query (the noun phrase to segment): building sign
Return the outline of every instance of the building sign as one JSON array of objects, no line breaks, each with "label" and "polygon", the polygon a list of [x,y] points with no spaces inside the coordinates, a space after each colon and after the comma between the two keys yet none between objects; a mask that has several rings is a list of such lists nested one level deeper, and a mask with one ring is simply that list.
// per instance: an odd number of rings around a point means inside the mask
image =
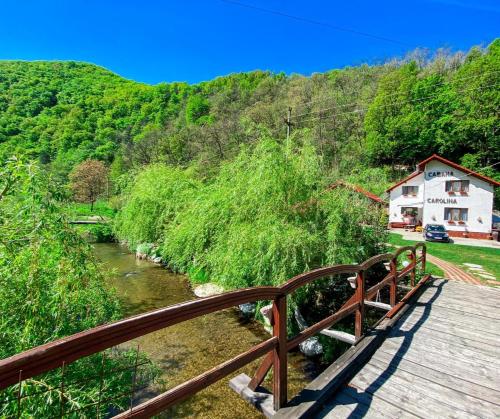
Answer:
[{"label": "building sign", "polygon": [[428,171],[430,172],[426,172],[425,175],[426,179],[430,179],[429,180],[436,177],[446,177],[453,176],[453,171]]},{"label": "building sign", "polygon": [[458,203],[456,198],[428,198],[427,201],[427,203],[432,204],[456,204]]}]

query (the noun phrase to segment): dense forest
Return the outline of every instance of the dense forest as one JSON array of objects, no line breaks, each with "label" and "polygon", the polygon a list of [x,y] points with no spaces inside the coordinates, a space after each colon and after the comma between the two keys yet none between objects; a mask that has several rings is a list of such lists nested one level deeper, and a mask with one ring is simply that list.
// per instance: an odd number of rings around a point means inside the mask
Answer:
[{"label": "dense forest", "polygon": [[[184,166],[195,164],[207,177],[217,171],[221,162],[232,159],[243,145],[255,146],[263,131],[275,138],[285,138],[287,111],[291,107],[291,132],[299,140],[307,139],[318,151],[328,169],[343,174],[366,168],[384,166],[404,168],[435,152],[477,170],[499,160],[498,111],[500,107],[500,40],[496,40],[486,49],[474,48],[467,53],[436,53],[431,55],[416,51],[404,59],[391,61],[381,65],[364,65],[314,74],[308,77],[259,71],[230,75],[194,85],[183,83],[164,83],[153,86],[126,80],[100,67],[76,62],[0,62],[0,161],[15,155],[26,155],[49,167],[64,178],[75,164],[89,158],[101,160],[109,164],[115,180],[121,175],[145,164],[162,163]],[[489,175],[497,175],[492,169],[484,168]]]}]

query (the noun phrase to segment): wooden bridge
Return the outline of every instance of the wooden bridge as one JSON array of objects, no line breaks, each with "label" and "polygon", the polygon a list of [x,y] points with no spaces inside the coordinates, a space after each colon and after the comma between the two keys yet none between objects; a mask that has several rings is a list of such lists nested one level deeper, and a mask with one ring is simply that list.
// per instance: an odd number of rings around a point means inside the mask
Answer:
[{"label": "wooden bridge", "polygon": [[[242,375],[237,376],[230,382],[233,388],[268,416],[285,417],[307,417],[414,416],[427,417],[498,416],[500,403],[499,354],[500,333],[497,327],[499,290],[434,280],[424,274],[426,255],[424,244],[420,243],[413,247],[402,247],[395,252],[376,256],[358,265],[337,265],[318,269],[295,277],[279,287],[256,287],[186,302],[94,328],[35,348],[0,361],[0,390],[15,386],[40,374],[62,368],[79,359],[91,355],[152,332],[207,314],[245,303],[263,300],[272,301],[273,334],[270,338],[222,364],[135,406],[131,403],[130,408],[114,417],[150,417],[165,410],[258,358],[264,357],[253,378]],[[353,294],[336,312],[292,337],[287,337],[287,297],[300,287],[326,276],[349,280],[354,289]],[[290,401],[287,394],[287,353],[318,332],[353,345],[322,374]],[[354,317],[352,335],[332,329],[335,323]],[[367,309],[384,312],[375,324],[368,325]],[[266,390],[262,387],[266,374],[273,369],[271,389]],[[60,417],[71,416],[72,412],[62,406]],[[18,411],[13,417],[23,416],[18,399]],[[381,290],[385,293],[386,303],[379,300]],[[66,403],[61,390],[61,404]]]},{"label": "wooden bridge", "polygon": [[[364,347],[356,348],[353,352],[331,366],[275,416],[295,418],[306,417],[331,418],[387,417],[392,418],[443,417],[454,418],[467,417],[496,418],[500,416],[500,313],[500,290],[453,281],[441,280],[431,280],[415,303],[407,306],[391,321],[386,321],[370,336],[387,335],[371,356],[362,356]],[[352,377],[346,379],[344,372]]]}]

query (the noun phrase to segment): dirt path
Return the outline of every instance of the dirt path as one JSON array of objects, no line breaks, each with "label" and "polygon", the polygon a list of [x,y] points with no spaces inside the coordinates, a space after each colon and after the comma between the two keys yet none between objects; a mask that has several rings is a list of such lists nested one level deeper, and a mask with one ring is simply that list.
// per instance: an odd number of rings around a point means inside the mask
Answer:
[{"label": "dirt path", "polygon": [[453,280],[457,280],[468,283],[478,285],[482,285],[481,281],[477,279],[473,276],[467,272],[459,268],[455,265],[438,258],[428,253],[427,254],[427,260],[438,267],[443,270],[445,278]]}]

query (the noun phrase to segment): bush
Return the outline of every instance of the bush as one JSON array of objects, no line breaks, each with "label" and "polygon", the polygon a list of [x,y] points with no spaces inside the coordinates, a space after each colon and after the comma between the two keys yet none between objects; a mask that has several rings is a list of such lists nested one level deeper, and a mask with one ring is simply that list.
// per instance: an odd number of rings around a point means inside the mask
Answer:
[{"label": "bush", "polygon": [[108,243],[114,241],[114,236],[112,228],[109,224],[96,224],[94,225],[88,225],[88,231],[91,237],[91,241],[95,243]]}]

